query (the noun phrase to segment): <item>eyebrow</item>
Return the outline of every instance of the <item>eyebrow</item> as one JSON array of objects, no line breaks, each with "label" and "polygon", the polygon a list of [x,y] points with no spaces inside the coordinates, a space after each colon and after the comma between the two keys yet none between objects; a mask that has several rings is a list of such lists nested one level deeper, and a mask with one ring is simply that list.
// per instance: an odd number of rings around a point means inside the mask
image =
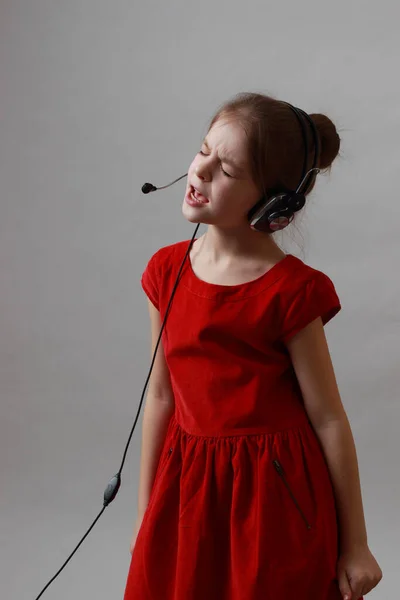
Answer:
[{"label": "eyebrow", "polygon": [[[239,174],[244,174],[245,170],[246,169],[242,168],[233,161],[230,159],[226,157],[220,157],[220,161],[230,165],[231,166],[238,171]],[[203,143],[210,151],[210,148],[208,144],[206,138],[205,140],[204,138]]]}]

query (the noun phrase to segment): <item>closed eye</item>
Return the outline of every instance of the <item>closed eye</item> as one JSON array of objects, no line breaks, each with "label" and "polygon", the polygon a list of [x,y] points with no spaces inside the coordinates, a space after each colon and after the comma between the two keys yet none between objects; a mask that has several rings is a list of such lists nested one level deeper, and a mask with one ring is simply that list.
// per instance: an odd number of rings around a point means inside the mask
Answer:
[{"label": "closed eye", "polygon": [[[233,178],[233,176],[228,173],[223,169],[222,164],[220,164],[220,167],[225,176],[229,178]],[[203,156],[209,156],[201,150],[198,152]]]}]

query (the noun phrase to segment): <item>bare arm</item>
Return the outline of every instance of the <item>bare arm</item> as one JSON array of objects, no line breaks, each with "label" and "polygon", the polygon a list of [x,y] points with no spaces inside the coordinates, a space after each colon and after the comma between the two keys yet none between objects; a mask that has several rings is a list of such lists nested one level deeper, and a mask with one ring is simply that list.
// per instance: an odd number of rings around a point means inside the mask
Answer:
[{"label": "bare arm", "polygon": [[289,340],[287,345],[301,390],[308,415],[323,447],[334,489],[340,526],[340,543],[342,553],[355,547],[367,545],[367,536],[357,458],[354,441],[349,422],[341,400],[321,319],[318,318]]},{"label": "bare arm", "polygon": [[[160,341],[149,384],[143,418],[140,473],[138,503],[138,519],[141,520],[147,507],[159,459],[169,422],[174,409],[174,399],[167,365],[165,360],[162,341]],[[153,355],[161,327],[160,314],[150,301],[148,302],[151,325],[151,356]]]}]

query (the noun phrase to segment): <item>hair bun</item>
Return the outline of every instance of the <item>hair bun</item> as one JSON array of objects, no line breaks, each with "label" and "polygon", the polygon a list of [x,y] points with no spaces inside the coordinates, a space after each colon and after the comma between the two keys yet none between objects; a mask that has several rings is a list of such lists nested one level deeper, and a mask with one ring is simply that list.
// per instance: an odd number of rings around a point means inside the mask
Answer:
[{"label": "hair bun", "polygon": [[340,141],[341,141],[334,124],[326,115],[320,114],[309,114],[310,117],[316,125],[320,138],[321,147],[319,164],[320,168],[324,170],[329,168],[339,153],[340,145]]}]

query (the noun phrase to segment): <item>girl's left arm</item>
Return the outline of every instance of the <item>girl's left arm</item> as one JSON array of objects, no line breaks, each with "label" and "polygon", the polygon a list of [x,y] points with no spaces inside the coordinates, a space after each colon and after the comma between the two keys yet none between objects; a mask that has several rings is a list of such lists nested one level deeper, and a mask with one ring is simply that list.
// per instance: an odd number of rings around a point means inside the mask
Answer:
[{"label": "girl's left arm", "polygon": [[341,549],[367,544],[367,534],[363,508],[360,480],[355,444],[348,419],[342,403],[321,319],[318,318],[294,336],[286,343],[302,393],[306,410],[315,431],[323,447],[334,487],[340,526]]},{"label": "girl's left arm", "polygon": [[367,534],[363,506],[358,464],[356,450],[350,424],[342,403],[321,318],[319,317],[290,338],[286,343],[299,384],[309,418],[322,445],[334,488],[339,525],[340,553],[347,557],[365,557],[360,561],[365,565],[363,576],[364,594],[377,585],[382,576],[380,568],[368,550]]}]

